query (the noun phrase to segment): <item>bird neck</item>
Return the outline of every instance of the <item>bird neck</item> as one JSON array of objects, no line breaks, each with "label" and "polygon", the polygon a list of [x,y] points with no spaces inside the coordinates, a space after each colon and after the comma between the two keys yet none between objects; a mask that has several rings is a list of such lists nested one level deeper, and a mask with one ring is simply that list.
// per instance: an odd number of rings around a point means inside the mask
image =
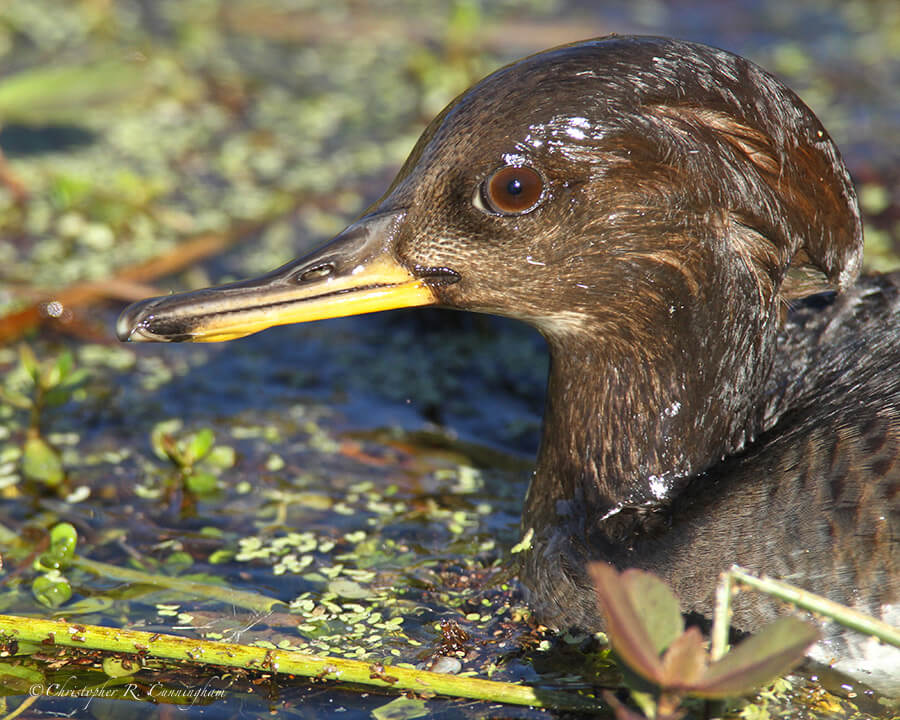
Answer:
[{"label": "bird neck", "polygon": [[661,305],[657,313],[646,313],[642,322],[625,312],[619,328],[607,323],[575,336],[548,337],[551,355],[547,403],[536,471],[525,503],[523,529],[567,526],[566,520],[591,526],[568,529],[584,537],[600,534],[615,542],[615,531],[603,532],[603,522],[625,508],[665,506],[695,476],[723,458],[742,449],[763,427],[764,386],[772,367],[776,328],[775,313],[762,311],[750,291],[736,294],[749,299],[744,303],[712,303],[706,298]]}]

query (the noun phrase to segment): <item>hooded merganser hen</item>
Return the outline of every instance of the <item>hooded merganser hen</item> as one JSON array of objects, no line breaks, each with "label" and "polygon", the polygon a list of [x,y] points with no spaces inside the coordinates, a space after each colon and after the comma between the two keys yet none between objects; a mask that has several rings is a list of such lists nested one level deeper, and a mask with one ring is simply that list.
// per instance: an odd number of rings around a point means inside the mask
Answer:
[{"label": "hooded merganser hen", "polygon": [[[778,79],[741,57],[703,45],[653,37],[609,37],[551,49],[500,69],[457,98],[430,124],[385,196],[322,249],[255,280],[140,302],[122,312],[118,337],[135,341],[219,341],[243,336],[271,326],[401,307],[433,305],[512,317],[533,324],[547,338],[551,359],[547,404],[536,470],[525,503],[522,527],[530,539],[520,577],[537,617],[553,627],[601,628],[602,622],[586,567],[593,560],[654,571],[673,587],[687,609],[709,615],[717,576],[733,563],[778,577],[899,625],[900,490],[900,274],[856,280],[861,263],[862,229],[854,189],[836,146],[810,109]],[[846,642],[846,635],[834,630],[812,653],[884,691],[900,693],[900,649]],[[773,601],[746,593],[738,599],[734,624],[750,632],[780,611]]]}]

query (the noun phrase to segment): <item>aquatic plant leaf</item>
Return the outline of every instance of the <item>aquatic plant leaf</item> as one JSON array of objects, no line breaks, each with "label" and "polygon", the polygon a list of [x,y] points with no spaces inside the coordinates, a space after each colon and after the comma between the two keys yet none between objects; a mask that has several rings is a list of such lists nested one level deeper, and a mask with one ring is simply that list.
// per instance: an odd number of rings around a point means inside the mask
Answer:
[{"label": "aquatic plant leaf", "polygon": [[645,679],[657,684],[661,682],[663,675],[663,667],[659,657],[658,644],[651,636],[651,627],[644,622],[643,611],[648,610],[645,605],[640,611],[633,601],[633,592],[646,584],[637,578],[628,582],[624,581],[625,573],[638,571],[627,571],[621,575],[612,567],[604,563],[591,563],[589,570],[603,611],[607,621],[607,635],[614,651],[629,668]]},{"label": "aquatic plant leaf", "polygon": [[45,407],[57,407],[64,404],[70,400],[73,392],[68,388],[60,386],[55,386],[45,391],[43,398],[43,403]]},{"label": "aquatic plant leaf", "polygon": [[235,552],[231,550],[216,550],[208,557],[208,562],[213,565],[218,564],[223,564],[233,560],[235,556]]},{"label": "aquatic plant leaf", "polygon": [[672,642],[662,659],[663,669],[663,686],[670,688],[685,688],[697,683],[705,673],[708,664],[703,635],[698,627],[690,627]]},{"label": "aquatic plant leaf", "polygon": [[18,390],[10,387],[0,388],[0,401],[22,410],[30,410],[34,405],[32,398],[24,394]]},{"label": "aquatic plant leaf", "polygon": [[132,63],[120,61],[108,61],[102,63],[33,68],[4,77],[0,85],[0,121],[7,123],[47,122],[78,118],[80,112],[88,105],[95,106],[133,94],[141,89],[140,67]]},{"label": "aquatic plant leaf", "polygon": [[51,407],[61,405],[69,401],[76,390],[85,385],[90,375],[87,369],[73,369],[73,362],[71,353],[65,352],[60,355],[55,364],[45,371],[40,382],[45,391],[44,398],[44,404]]},{"label": "aquatic plant leaf", "polygon": [[616,720],[646,720],[645,716],[640,713],[630,709],[620,701],[616,697],[611,691],[603,690],[603,696],[614,712]]},{"label": "aquatic plant leaf", "polygon": [[373,710],[371,714],[377,720],[412,720],[415,718],[423,717],[429,714],[424,701],[418,698],[414,699],[403,697],[399,697]]},{"label": "aquatic plant leaf", "polygon": [[172,553],[164,559],[162,566],[167,572],[174,573],[181,573],[193,566],[194,560],[190,553],[183,551],[177,551]]},{"label": "aquatic plant leaf", "polygon": [[112,597],[105,595],[98,595],[85,598],[66,606],[65,610],[66,616],[70,618],[77,615],[83,615],[108,611],[113,607],[115,601]]},{"label": "aquatic plant leaf", "polygon": [[36,685],[42,686],[46,682],[45,677],[42,673],[22,664],[0,663],[0,687],[3,695],[25,694],[33,690]]},{"label": "aquatic plant leaf", "polygon": [[39,436],[32,436],[26,440],[23,451],[22,466],[22,471],[27,478],[41,482],[53,487],[57,486],[64,480],[64,472],[60,456],[55,449]]},{"label": "aquatic plant leaf", "polygon": [[130,676],[138,672],[141,668],[138,662],[123,658],[108,656],[103,659],[102,668],[106,675],[111,678],[120,678]]},{"label": "aquatic plant leaf", "polygon": [[777,620],[743,641],[721,659],[711,665],[700,681],[689,690],[692,695],[713,699],[732,697],[749,692],[785,673],[802,660],[810,646],[819,639],[820,634],[818,628],[795,617],[787,616]]},{"label": "aquatic plant leaf", "polygon": [[215,436],[212,430],[208,428],[204,428],[193,434],[188,438],[187,447],[184,453],[187,464],[192,464],[204,458],[209,452],[213,445],[215,440]]},{"label": "aquatic plant leaf", "polygon": [[55,557],[65,564],[73,557],[78,538],[77,531],[73,525],[69,523],[59,523],[52,528],[50,533],[51,547],[51,551]]},{"label": "aquatic plant leaf", "polygon": [[68,580],[55,570],[36,578],[32,584],[32,593],[38,602],[47,607],[54,608],[59,607],[70,599],[72,595],[72,590]]},{"label": "aquatic plant leaf", "polygon": [[194,472],[187,476],[185,483],[188,490],[193,493],[200,495],[211,493],[218,487],[218,481],[216,476],[211,473],[205,472]]},{"label": "aquatic plant leaf", "polygon": [[328,583],[328,590],[345,599],[359,599],[366,598],[371,596],[371,590],[365,588],[355,581],[345,578],[336,578]]},{"label": "aquatic plant leaf", "polygon": [[182,423],[179,419],[171,419],[157,423],[153,428],[150,437],[151,446],[155,455],[161,460],[166,461],[171,461],[179,467],[183,466],[183,460],[177,447],[173,436],[181,429]]},{"label": "aquatic plant leaf", "polygon": [[37,384],[40,373],[40,365],[33,350],[27,345],[22,344],[19,348],[19,356],[20,364],[25,370],[33,382]]},{"label": "aquatic plant leaf", "polygon": [[217,445],[203,458],[203,464],[221,470],[227,469],[233,467],[236,461],[236,453],[233,447],[223,445]]},{"label": "aquatic plant leaf", "polygon": [[57,357],[54,365],[61,381],[66,379],[74,369],[74,358],[70,350],[64,350]]},{"label": "aquatic plant leaf", "polygon": [[[655,718],[655,720],[679,720],[686,714],[686,710],[678,709],[672,712],[658,713],[655,704],[649,696],[647,696],[649,707],[642,707],[643,713],[632,710],[623,703],[610,691],[604,689],[602,696],[613,710],[616,720],[645,720],[649,717]],[[632,699],[635,700],[635,693],[632,691]]]},{"label": "aquatic plant leaf", "polygon": [[74,365],[74,361],[72,355],[69,351],[62,351],[53,363],[48,363],[41,369],[40,380],[40,386],[45,389],[51,389],[59,385],[72,370]]},{"label": "aquatic plant leaf", "polygon": [[630,569],[623,572],[620,577],[631,602],[646,629],[657,654],[661,654],[684,631],[684,622],[678,599],[664,582],[653,574],[635,569]]},{"label": "aquatic plant leaf", "polygon": [[65,375],[62,380],[61,385],[64,388],[71,391],[85,384],[91,374],[90,370],[86,368],[73,369]]}]

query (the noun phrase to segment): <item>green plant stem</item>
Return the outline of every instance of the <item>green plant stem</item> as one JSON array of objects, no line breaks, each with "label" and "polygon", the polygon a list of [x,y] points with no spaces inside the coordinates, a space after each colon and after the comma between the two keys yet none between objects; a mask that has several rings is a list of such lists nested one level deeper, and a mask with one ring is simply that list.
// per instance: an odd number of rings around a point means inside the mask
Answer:
[{"label": "green plant stem", "polygon": [[259,613],[271,612],[276,606],[285,605],[283,601],[257,593],[235,590],[226,586],[203,583],[160,574],[153,574],[92,560],[76,555],[69,560],[70,565],[103,577],[112,578],[127,582],[157,586],[177,591],[181,593],[217,600],[223,603],[240,607]]},{"label": "green plant stem", "polygon": [[782,581],[766,577],[758,578],[739,566],[733,565],[729,572],[733,580],[749,587],[780,599],[810,612],[826,616],[837,621],[844,626],[869,636],[873,636],[886,643],[900,647],[900,628],[893,627],[875,618],[805,590],[800,589]]},{"label": "green plant stem", "polygon": [[727,653],[730,622],[732,614],[731,605],[731,600],[733,589],[732,575],[729,570],[721,574],[719,583],[716,589],[714,614],[711,638],[710,656],[713,663],[718,660]]},{"label": "green plant stem", "polygon": [[254,670],[265,673],[286,674],[404,690],[520,705],[584,712],[609,712],[594,696],[556,691],[544,691],[528,686],[437,673],[394,666],[378,666],[357,660],[309,655],[297,652],[188,638],[170,635],[26,617],[0,615],[0,649],[12,640],[39,645],[44,648],[53,645],[118,653],[139,654],[146,659],[150,658]]},{"label": "green plant stem", "polygon": [[40,424],[43,405],[43,389],[40,385],[39,381],[35,381],[35,393],[34,398],[29,415],[29,425],[28,432],[29,436],[40,437]]}]

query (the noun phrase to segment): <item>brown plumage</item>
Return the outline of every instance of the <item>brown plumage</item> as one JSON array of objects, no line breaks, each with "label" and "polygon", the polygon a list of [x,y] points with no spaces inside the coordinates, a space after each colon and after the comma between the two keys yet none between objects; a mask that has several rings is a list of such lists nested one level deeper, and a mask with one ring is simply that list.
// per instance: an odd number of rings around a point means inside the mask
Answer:
[{"label": "brown plumage", "polygon": [[[255,281],[139,303],[120,319],[120,337],[139,340],[212,340],[233,338],[275,324],[410,305],[433,304],[518,318],[535,325],[546,337],[551,355],[547,408],[535,475],[525,502],[523,529],[533,538],[522,564],[521,578],[538,617],[551,625],[595,629],[602,624],[585,566],[595,559],[653,570],[673,585],[688,608],[708,615],[717,574],[736,561],[898,623],[900,372],[898,276],[872,277],[854,285],[861,261],[862,229],[851,179],[833,142],[812,112],[780,81],[741,57],[701,45],[650,37],[611,37],[552,49],[501,69],[462,95],[429,126],[386,195],[361,219],[324,248]],[[880,650],[875,660],[855,657],[862,647],[835,630],[818,649],[818,658],[841,657],[841,667],[889,692],[900,692],[900,651]],[[754,595],[740,598],[735,622],[751,631],[778,611],[773,603]],[[799,288],[825,290],[838,290],[793,303]]]}]

